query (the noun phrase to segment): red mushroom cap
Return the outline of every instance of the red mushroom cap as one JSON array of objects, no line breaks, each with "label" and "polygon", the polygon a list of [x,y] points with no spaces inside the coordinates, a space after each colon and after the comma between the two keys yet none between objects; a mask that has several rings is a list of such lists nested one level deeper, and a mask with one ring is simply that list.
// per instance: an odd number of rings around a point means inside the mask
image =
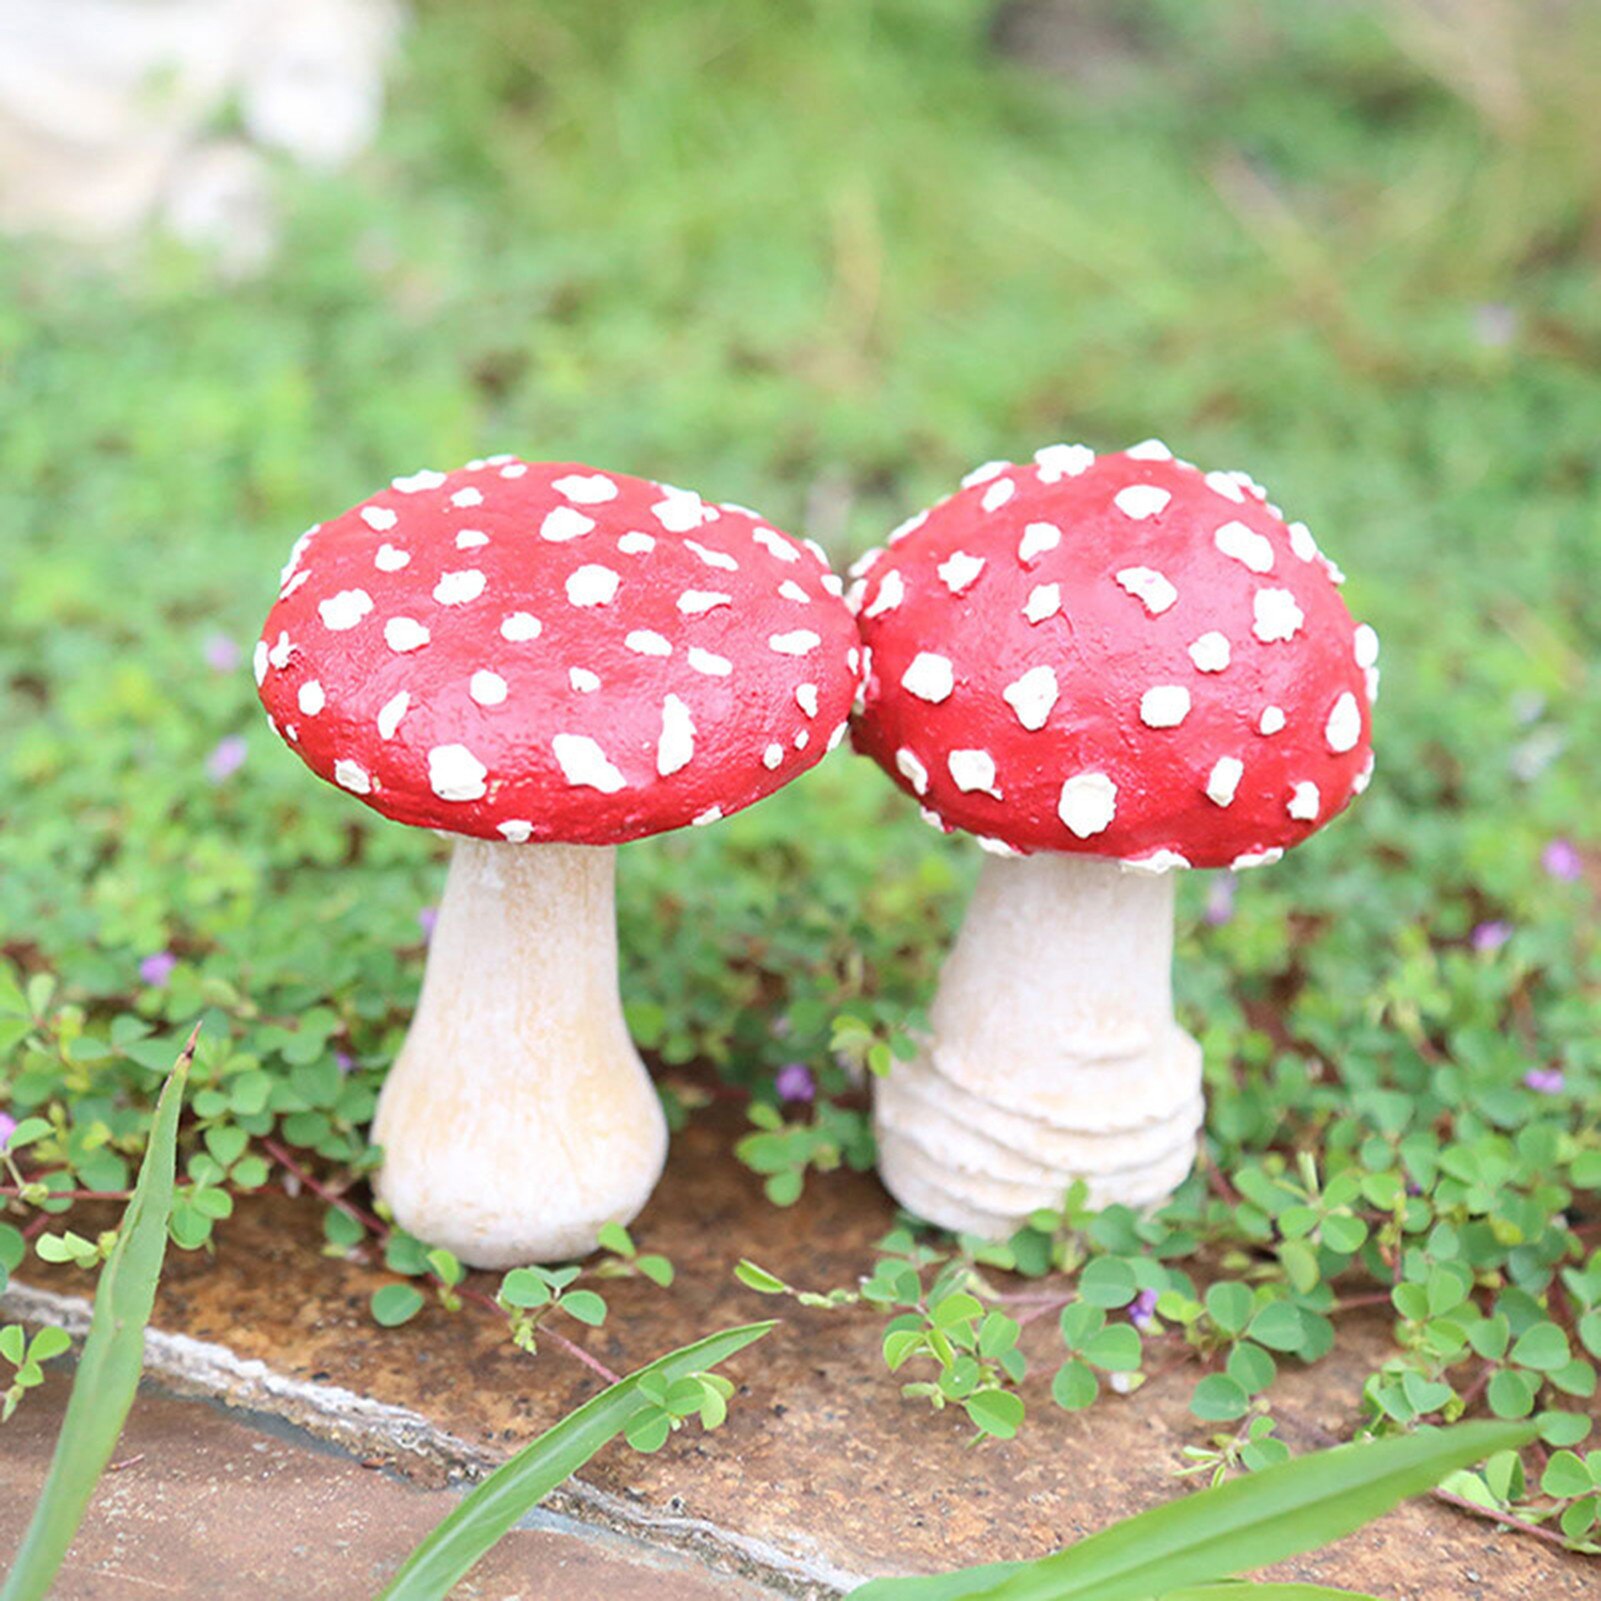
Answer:
[{"label": "red mushroom cap", "polygon": [[733,813],[794,779],[841,739],[859,674],[856,629],[820,549],[775,530],[754,513],[650,481],[567,463],[531,464],[503,455],[451,473],[417,472],[308,533],[296,544],[255,654],[256,681],[274,727],[314,771],[394,820],[490,839],[612,844]]},{"label": "red mushroom cap", "polygon": [[986,463],[952,496],[899,528],[886,549],[864,556],[851,598],[866,647],[866,683],[854,740],[944,827],[966,829],[1000,852],[1071,851],[1151,868],[1249,866],[1273,859],[1334,816],[1368,782],[1377,636],[1354,623],[1335,586],[1343,580],[1302,523],[1288,523],[1245,474],[1203,473],[1152,442],[1099,458],[1083,446],[1048,446],[1030,464]]}]

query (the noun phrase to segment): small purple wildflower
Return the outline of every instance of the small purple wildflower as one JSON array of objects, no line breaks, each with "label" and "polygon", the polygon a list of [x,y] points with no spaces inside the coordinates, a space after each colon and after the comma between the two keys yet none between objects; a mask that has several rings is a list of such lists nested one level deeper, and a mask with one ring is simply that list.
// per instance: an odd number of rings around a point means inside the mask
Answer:
[{"label": "small purple wildflower", "polygon": [[1542,851],[1541,862],[1546,873],[1553,878],[1567,882],[1576,882],[1583,876],[1583,864],[1578,851],[1571,841],[1565,838],[1558,838],[1550,841]]},{"label": "small purple wildflower", "polygon": [[1233,918],[1237,888],[1237,880],[1233,874],[1215,873],[1208,890],[1203,916],[1204,922],[1210,926],[1221,926],[1228,923]]},{"label": "small purple wildflower", "polygon": [[138,970],[141,980],[148,986],[159,988],[166,985],[177,965],[177,958],[172,952],[163,950],[147,956],[140,961]]},{"label": "small purple wildflower", "polygon": [[218,743],[207,758],[206,773],[213,783],[222,783],[243,765],[247,757],[248,747],[244,736],[235,734],[226,736]]},{"label": "small purple wildflower", "polygon": [[0,1111],[0,1153],[4,1153],[9,1146],[10,1141],[17,1127],[17,1120],[7,1112]]},{"label": "small purple wildflower", "polygon": [[790,1102],[810,1102],[815,1098],[816,1086],[810,1069],[802,1062],[795,1061],[784,1064],[775,1075],[775,1089],[782,1100]]},{"label": "small purple wildflower", "polygon": [[355,1059],[350,1053],[341,1049],[335,1049],[334,1056],[340,1074],[347,1075],[356,1067]]},{"label": "small purple wildflower", "polygon": [[425,940],[431,940],[438,922],[438,907],[431,905],[420,908],[417,914],[417,922]]},{"label": "small purple wildflower", "polygon": [[1159,1294],[1153,1289],[1148,1288],[1140,1291],[1128,1308],[1127,1315],[1134,1327],[1143,1333],[1151,1328],[1154,1318]]},{"label": "small purple wildflower", "polygon": [[206,637],[203,646],[203,654],[206,664],[219,674],[230,673],[237,669],[242,658],[237,643],[229,636],[220,632],[213,632]]},{"label": "small purple wildflower", "polygon": [[1505,920],[1497,919],[1479,923],[1473,929],[1470,936],[1470,945],[1475,952],[1488,953],[1498,950],[1510,940],[1514,931],[1511,923]]},{"label": "small purple wildflower", "polygon": [[1536,1093],[1553,1096],[1563,1093],[1565,1082],[1563,1071],[1557,1068],[1534,1068],[1525,1073],[1523,1080],[1525,1086]]}]

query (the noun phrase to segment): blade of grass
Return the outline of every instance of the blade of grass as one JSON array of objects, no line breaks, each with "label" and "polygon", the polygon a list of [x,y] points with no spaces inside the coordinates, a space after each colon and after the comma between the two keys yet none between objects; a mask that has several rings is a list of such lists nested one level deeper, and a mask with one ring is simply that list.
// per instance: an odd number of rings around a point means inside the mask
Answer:
[{"label": "blade of grass", "polygon": [[480,1484],[415,1548],[379,1601],[440,1601],[516,1522],[624,1429],[641,1404],[636,1392],[641,1379],[660,1374],[670,1383],[710,1369],[764,1336],[775,1324],[770,1321],[727,1330],[676,1350],[612,1384],[518,1452]]},{"label": "blade of grass", "polygon": [[0,1593],[0,1601],[44,1601],[67,1552],[100,1476],[111,1457],[136,1391],[143,1365],[144,1331],[150,1317],[164,1257],[174,1188],[177,1129],[185,1083],[200,1029],[197,1023],[158,1100],[137,1184],[123,1216],[118,1238],[100,1274],[91,1319],[48,1474],[18,1554]]},{"label": "blade of grass", "polygon": [[875,1580],[851,1593],[854,1601],[1149,1601],[1176,1588],[1209,1584],[1328,1543],[1374,1519],[1408,1497],[1429,1489],[1448,1473],[1502,1449],[1518,1448],[1537,1435],[1531,1424],[1476,1422],[1314,1453],[1186,1497],[1122,1521],[1062,1551],[1033,1562],[997,1565],[929,1578]]}]

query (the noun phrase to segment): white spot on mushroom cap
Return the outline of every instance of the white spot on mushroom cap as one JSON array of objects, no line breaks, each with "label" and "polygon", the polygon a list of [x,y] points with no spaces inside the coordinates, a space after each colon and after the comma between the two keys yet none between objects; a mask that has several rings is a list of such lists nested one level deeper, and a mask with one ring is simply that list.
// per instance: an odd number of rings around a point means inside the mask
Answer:
[{"label": "white spot on mushroom cap", "polygon": [[619,492],[617,484],[603,473],[590,474],[568,474],[552,481],[552,487],[567,500],[585,505],[606,503],[616,498]]},{"label": "white spot on mushroom cap", "polygon": [[1329,714],[1325,728],[1325,737],[1331,751],[1337,754],[1343,754],[1353,749],[1360,739],[1362,723],[1361,712],[1354,695],[1347,691],[1339,696]]},{"label": "white spot on mushroom cap", "polygon": [[360,763],[348,758],[342,758],[335,761],[334,774],[335,782],[352,793],[363,795],[369,794],[373,787],[370,775]]},{"label": "white spot on mushroom cap", "polygon": [[768,643],[770,649],[779,654],[791,656],[802,656],[808,654],[821,644],[821,636],[809,630],[801,629],[769,636]]},{"label": "white spot on mushroom cap", "polygon": [[1302,561],[1309,562],[1315,559],[1319,553],[1318,546],[1305,522],[1297,521],[1288,524],[1287,530],[1290,540],[1292,551]]},{"label": "white spot on mushroom cap", "polygon": [[996,786],[996,764],[990,752],[983,749],[952,749],[947,758],[947,767],[953,781],[961,792],[985,792],[999,800],[1001,796]]},{"label": "white spot on mushroom cap", "polygon": [[526,843],[532,834],[533,828],[531,821],[519,819],[508,819],[497,824],[497,831],[509,842],[515,844]]},{"label": "white spot on mushroom cap", "polygon": [[280,670],[287,666],[293,651],[293,647],[288,632],[281,630],[278,638],[268,652],[268,659],[271,666]]},{"label": "white spot on mushroom cap", "polygon": [[490,669],[479,669],[472,674],[469,683],[469,695],[479,705],[487,707],[501,704],[507,699],[508,689],[506,680]]},{"label": "white spot on mushroom cap", "polygon": [[358,625],[372,610],[374,604],[369,594],[363,589],[355,588],[342,591],[320,603],[318,609],[321,620],[328,630],[338,632],[347,631]]},{"label": "white spot on mushroom cap", "polygon": [[1160,874],[1177,869],[1186,869],[1191,865],[1188,859],[1180,853],[1169,848],[1158,848],[1141,857],[1124,859],[1120,864],[1125,870],[1145,874]]},{"label": "white spot on mushroom cap", "polygon": [[685,767],[693,757],[695,728],[688,705],[676,695],[668,694],[663,701],[662,727],[657,746],[657,771],[662,777],[669,776]]},{"label": "white spot on mushroom cap", "polygon": [[986,564],[984,559],[958,550],[937,566],[938,575],[951,593],[960,594],[975,582]]},{"label": "white spot on mushroom cap", "polygon": [[721,805],[714,805],[691,819],[691,826],[706,826],[720,820],[723,816]]},{"label": "white spot on mushroom cap", "polygon": [[452,506],[464,509],[478,506],[483,503],[483,494],[477,487],[467,486],[453,492],[449,498]]},{"label": "white spot on mushroom cap", "polygon": [[1170,491],[1155,485],[1145,484],[1131,484],[1118,491],[1113,498],[1113,503],[1122,514],[1133,520],[1145,520],[1160,514],[1172,499]]},{"label": "white spot on mushroom cap", "polygon": [[827,593],[835,598],[839,598],[843,595],[844,589],[843,581],[839,575],[831,571],[821,575],[819,582],[821,588]]},{"label": "white spot on mushroom cap", "polygon": [[1064,478],[1081,476],[1096,460],[1094,451],[1081,444],[1058,443],[1046,446],[1033,452],[1040,482],[1049,484],[1057,482]]},{"label": "white spot on mushroom cap", "polygon": [[414,619],[402,615],[387,620],[384,627],[384,639],[390,649],[398,653],[405,653],[414,651],[428,644],[431,637],[430,630]]},{"label": "white spot on mushroom cap", "polygon": [[1186,718],[1191,708],[1191,697],[1187,688],[1174,685],[1160,685],[1146,690],[1141,697],[1140,714],[1142,721],[1149,727],[1161,729],[1179,726]]},{"label": "white spot on mushroom cap", "polygon": [[433,598],[441,605],[452,606],[466,604],[476,599],[483,593],[487,581],[483,572],[476,569],[466,569],[442,574],[433,591]]},{"label": "white spot on mushroom cap", "polygon": [[302,714],[309,717],[319,715],[326,705],[325,693],[320,682],[314,679],[308,679],[300,685],[297,695],[297,704]]},{"label": "white spot on mushroom cap", "polygon": [[686,538],[684,544],[703,564],[716,569],[728,571],[738,571],[740,566],[734,557],[726,553],[707,546],[695,540]]},{"label": "white spot on mushroom cap", "polygon": [[471,529],[463,529],[458,532],[454,539],[455,547],[459,550],[466,550],[481,547],[489,543],[489,535],[481,530]]},{"label": "white spot on mushroom cap", "polygon": [[698,494],[663,485],[664,499],[652,505],[651,512],[668,532],[686,533],[700,526],[702,522],[716,516],[716,509],[707,507]]},{"label": "white spot on mushroom cap", "polygon": [[1292,640],[1304,622],[1304,614],[1290,591],[1284,589],[1264,588],[1257,591],[1253,598],[1253,634],[1263,643],[1283,642]]},{"label": "white spot on mushroom cap", "polygon": [[1030,566],[1046,552],[1060,545],[1062,537],[1061,529],[1050,522],[1036,521],[1026,525],[1018,547],[1018,559],[1025,566]]},{"label": "white spot on mushroom cap", "polygon": [[1375,704],[1379,694],[1381,675],[1380,670],[1376,667],[1371,667],[1364,670],[1365,692],[1370,705]]},{"label": "white spot on mushroom cap", "polygon": [[686,590],[678,597],[677,608],[683,615],[701,615],[722,606],[732,605],[732,597],[724,593],[693,590]]},{"label": "white spot on mushroom cap", "polygon": [[621,578],[614,570],[599,564],[589,563],[580,566],[569,575],[564,586],[568,602],[576,607],[594,607],[608,604],[615,598]]},{"label": "white spot on mushroom cap", "polygon": [[782,762],[784,755],[784,750],[782,745],[775,742],[767,745],[762,756],[763,765],[769,770],[775,770]]},{"label": "white spot on mushroom cap", "polygon": [[793,580],[787,578],[779,586],[778,592],[783,597],[799,604],[811,604],[812,598],[804,588]]},{"label": "white spot on mushroom cap", "polygon": [[907,537],[923,525],[928,515],[927,510],[922,510],[905,519],[889,532],[886,542],[889,545],[894,545]]},{"label": "white spot on mushroom cap", "polygon": [[815,683],[803,683],[795,687],[794,695],[797,703],[808,717],[816,717],[819,706],[819,689]]},{"label": "white spot on mushroom cap", "polygon": [[410,553],[386,542],[380,545],[374,556],[374,566],[381,571],[390,572],[402,570],[409,564],[412,558]]},{"label": "white spot on mushroom cap", "polygon": [[905,777],[919,796],[926,794],[929,783],[929,775],[925,765],[909,747],[900,747],[895,753],[895,764],[898,772]]},{"label": "white spot on mushroom cap", "polygon": [[502,479],[511,480],[518,479],[526,475],[529,470],[527,463],[513,462],[499,468],[499,475]]},{"label": "white spot on mushroom cap", "polygon": [[920,699],[936,704],[948,699],[954,688],[954,670],[951,661],[944,656],[928,652],[919,652],[901,675],[901,685],[904,690]]},{"label": "white spot on mushroom cap", "polygon": [[1353,782],[1352,790],[1355,795],[1362,795],[1369,786],[1375,769],[1376,759],[1374,753],[1370,751],[1361,769]]},{"label": "white spot on mushroom cap", "polygon": [[890,569],[880,579],[874,599],[865,609],[864,615],[869,618],[875,618],[898,607],[904,598],[905,591],[904,578],[899,569]]},{"label": "white spot on mushroom cap", "polygon": [[385,740],[392,738],[410,705],[409,692],[402,690],[388,700],[380,710],[375,721],[381,738]]},{"label": "white spot on mushroom cap", "polygon": [[990,483],[981,498],[981,509],[985,512],[993,512],[1010,501],[1014,497],[1016,490],[1015,481],[1009,478],[999,478]]},{"label": "white spot on mushroom cap", "polygon": [[1229,558],[1240,562],[1255,573],[1264,574],[1272,570],[1274,562],[1274,553],[1270,540],[1240,521],[1232,520],[1218,527],[1214,534],[1214,543],[1219,552]]},{"label": "white spot on mushroom cap", "polygon": [[1240,854],[1233,859],[1230,864],[1231,870],[1244,870],[1273,864],[1282,859],[1284,852],[1283,848],[1275,846]]},{"label": "white spot on mushroom cap", "polygon": [[975,835],[974,839],[979,848],[989,854],[1009,858],[1019,858],[1024,854],[1003,840],[989,836]]},{"label": "white spot on mushroom cap", "polygon": [[1287,806],[1288,816],[1299,821],[1315,821],[1319,813],[1321,801],[1318,785],[1310,781],[1301,781],[1294,784],[1292,794]]},{"label": "white spot on mushroom cap", "polygon": [[1066,827],[1077,837],[1083,839],[1102,832],[1111,824],[1116,814],[1117,785],[1104,772],[1090,771],[1073,775],[1063,784],[1058,803],[1058,815]]},{"label": "white spot on mushroom cap", "polygon": [[788,563],[800,561],[800,554],[793,544],[777,531],[765,526],[759,526],[751,530],[752,540],[761,545],[771,554],[778,559]]},{"label": "white spot on mushroom cap", "polygon": [[1275,705],[1268,705],[1261,713],[1258,725],[1259,732],[1266,736],[1272,736],[1283,730],[1286,724],[1286,716],[1282,708]]},{"label": "white spot on mushroom cap", "polygon": [[588,534],[595,526],[594,520],[569,505],[561,505],[550,510],[542,520],[539,531],[542,538],[550,542],[567,542]]},{"label": "white spot on mushroom cap", "polygon": [[512,643],[527,642],[538,638],[542,631],[542,625],[539,619],[526,612],[514,612],[505,618],[500,627],[501,636]]},{"label": "white spot on mushroom cap", "polygon": [[569,666],[568,671],[569,684],[574,691],[580,693],[593,693],[601,687],[601,678],[589,669],[577,666]]},{"label": "white spot on mushroom cap", "polygon": [[608,759],[597,741],[586,735],[558,733],[552,739],[553,752],[565,778],[570,786],[592,788],[607,794],[615,793],[625,787],[623,775]]},{"label": "white spot on mushroom cap", "polygon": [[298,572],[280,589],[280,599],[287,599],[298,591],[313,576],[309,568]]},{"label": "white spot on mushroom cap", "polygon": [[1209,774],[1206,786],[1206,793],[1213,802],[1221,807],[1228,807],[1234,799],[1244,771],[1244,764],[1238,757],[1224,756],[1215,762]]},{"label": "white spot on mushroom cap", "polygon": [[997,477],[1011,466],[1010,462],[1000,459],[995,459],[984,462],[963,475],[960,481],[961,488],[967,488],[988,482]]},{"label": "white spot on mushroom cap", "polygon": [[1161,615],[1175,603],[1178,597],[1176,588],[1165,575],[1147,566],[1134,566],[1117,571],[1115,580],[1127,593],[1141,601],[1150,615]]},{"label": "white spot on mushroom cap", "polygon": [[1231,647],[1227,636],[1220,631],[1212,630],[1198,637],[1188,648],[1188,653],[1196,670],[1209,673],[1221,672],[1229,666],[1231,658]]},{"label": "white spot on mushroom cap", "polygon": [[445,483],[447,477],[444,473],[428,469],[422,469],[410,475],[397,477],[391,480],[391,486],[395,491],[406,494],[411,494],[440,487]]},{"label": "white spot on mushroom cap", "polygon": [[394,528],[398,521],[398,514],[391,508],[370,505],[361,507],[358,514],[361,520],[367,527],[376,532],[386,532]]},{"label": "white spot on mushroom cap", "polygon": [[655,548],[656,540],[652,535],[639,531],[628,531],[619,538],[617,546],[620,553],[628,555],[637,555],[648,554]]},{"label": "white spot on mushroom cap", "polygon": [[691,669],[704,675],[726,677],[732,673],[732,664],[730,660],[698,646],[690,646],[687,655],[688,664]]},{"label": "white spot on mushroom cap", "polygon": [[672,654],[672,645],[663,635],[651,630],[634,630],[627,634],[624,641],[625,647],[632,652],[648,656],[665,657]]},{"label": "white spot on mushroom cap", "polygon": [[268,666],[268,647],[264,639],[259,639],[254,646],[253,655],[253,668],[254,678],[258,687],[264,683]]},{"label": "white spot on mushroom cap", "polygon": [[1029,669],[1002,691],[1002,697],[1012,709],[1020,724],[1027,730],[1036,731],[1044,726],[1059,696],[1059,684],[1055,671],[1047,664]]},{"label": "white spot on mushroom cap", "polygon": [[1213,471],[1205,473],[1202,481],[1214,492],[1238,504],[1243,504],[1245,498],[1243,489],[1233,473],[1224,471]]},{"label": "white spot on mushroom cap", "polygon": [[1128,459],[1169,461],[1173,459],[1172,452],[1162,440],[1152,437],[1128,448],[1124,453]]},{"label": "white spot on mushroom cap", "polygon": [[428,754],[430,788],[441,799],[454,802],[466,802],[480,799],[487,793],[487,769],[464,744],[454,743],[433,747]]},{"label": "white spot on mushroom cap", "polygon": [[1353,637],[1353,651],[1356,664],[1365,670],[1376,665],[1380,652],[1379,638],[1375,630],[1367,622],[1357,625]]},{"label": "white spot on mushroom cap", "polygon": [[1061,610],[1061,588],[1059,584],[1052,583],[1036,586],[1031,590],[1023,607],[1024,615],[1031,625],[1036,625]]}]

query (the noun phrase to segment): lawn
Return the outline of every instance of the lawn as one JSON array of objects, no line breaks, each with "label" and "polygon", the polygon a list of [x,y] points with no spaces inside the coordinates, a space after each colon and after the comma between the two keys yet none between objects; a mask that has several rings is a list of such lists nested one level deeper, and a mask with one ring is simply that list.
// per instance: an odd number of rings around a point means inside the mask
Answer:
[{"label": "lawn", "polygon": [[[201,1250],[243,1192],[276,1180],[270,1142],[336,1182],[370,1162],[364,1128],[413,1001],[446,844],[385,823],[314,782],[262,723],[247,658],[294,535],[400,473],[499,450],[641,472],[755,506],[845,562],[979,461],[1070,438],[1110,450],[1155,433],[1202,466],[1248,468],[1345,568],[1347,601],[1383,638],[1375,783],[1350,814],[1273,870],[1180,885],[1179,1012],[1206,1047],[1211,1098],[1207,1163],[1166,1223],[1068,1217],[1021,1266],[1159,1259],[1169,1300],[1152,1320],[1208,1357],[1234,1352],[1267,1299],[1296,1309],[1281,1354],[1317,1357],[1336,1294],[1399,1281],[1397,1367],[1371,1384],[1374,1420],[1582,1405],[1601,1352],[1601,1266],[1581,1271],[1601,1225],[1601,960],[1593,909],[1601,868],[1601,519],[1597,491],[1601,346],[1601,15],[1560,4],[1102,5],[1046,69],[994,50],[990,7],[964,1],[595,5],[433,0],[418,9],[380,149],[343,178],[285,177],[285,240],[263,277],[219,287],[202,262],[159,242],[111,264],[17,243],[0,248],[0,1100],[50,1126],[27,1152],[61,1189],[125,1190],[162,1073],[202,1016],[174,1238]],[[805,1062],[820,1093],[744,1145],[779,1204],[841,1162],[869,1166],[872,1138],[844,1062],[888,1060],[926,1000],[978,852],[932,832],[874,768],[845,752],[729,824],[634,845],[622,859],[622,937],[629,1018],[686,1118],[708,1065],[770,1109],[779,1067]],[[1200,1413],[1232,1424],[1262,1374],[1248,1357],[1213,1387]],[[1248,1285],[1253,1307],[1204,1304],[1194,1278]],[[1108,1311],[1155,1286],[1106,1268]],[[20,1261],[22,1212],[0,1227],[0,1261]]]}]

